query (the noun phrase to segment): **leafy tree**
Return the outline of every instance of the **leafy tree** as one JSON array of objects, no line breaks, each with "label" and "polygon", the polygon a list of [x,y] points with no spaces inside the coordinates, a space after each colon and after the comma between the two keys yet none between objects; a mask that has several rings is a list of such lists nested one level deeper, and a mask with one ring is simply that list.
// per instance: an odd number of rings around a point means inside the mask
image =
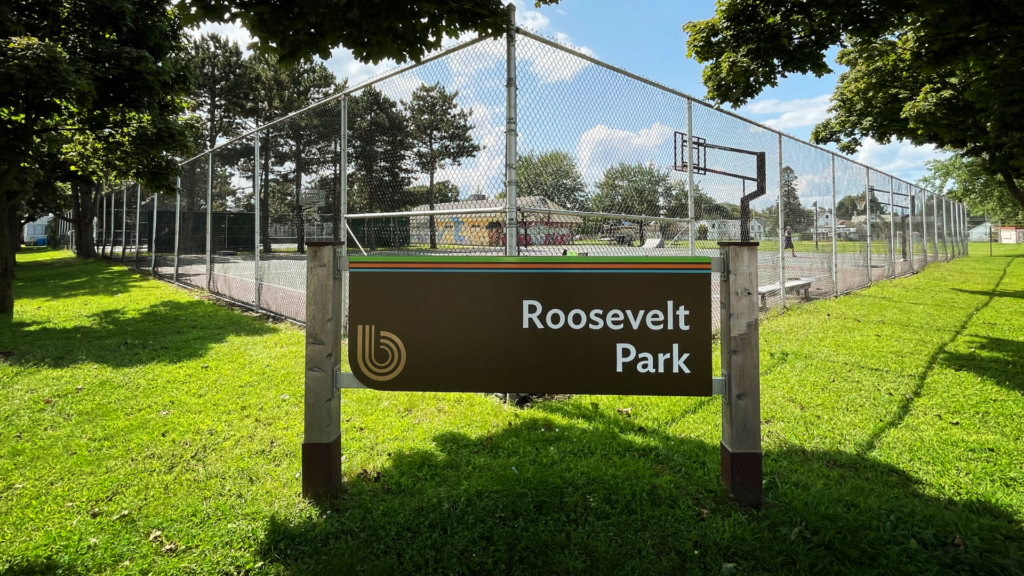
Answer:
[{"label": "leafy tree", "polygon": [[242,127],[242,115],[246,102],[245,80],[243,76],[244,58],[239,45],[216,33],[209,33],[190,40],[183,58],[184,64],[192,76],[193,82],[189,97],[203,122],[202,138],[205,149],[213,149],[221,137],[236,135]]},{"label": "leafy tree", "polygon": [[[794,232],[800,232],[811,220],[811,210],[803,208],[800,202],[797,186],[798,177],[790,166],[786,166],[782,168],[781,191],[782,204],[784,212],[784,225],[792,228]],[[764,217],[770,224],[771,229],[778,230],[779,218],[779,203],[777,202],[769,207]]]},{"label": "leafy tree", "polygon": [[517,195],[521,197],[536,196],[543,197],[568,210],[582,210],[586,202],[586,185],[573,157],[564,151],[551,151],[543,153],[531,152],[518,157],[516,167]]},{"label": "leafy tree", "polygon": [[[469,122],[471,112],[459,108],[456,100],[458,92],[449,92],[437,82],[433,85],[421,85],[414,90],[410,102],[405,105],[409,126],[409,135],[413,144],[412,155],[417,169],[428,176],[428,207],[434,210],[434,181],[437,170],[445,168],[447,164],[460,165],[463,159],[474,157],[482,148],[474,142],[471,133],[473,127]],[[429,240],[431,249],[436,249],[436,229],[434,215],[429,215]]]},{"label": "leafy tree", "polygon": [[[653,165],[620,163],[605,170],[601,180],[596,185],[598,192],[591,200],[594,211],[642,216],[661,216],[665,213],[664,205],[678,193],[678,187],[673,185],[668,172]],[[639,238],[641,245],[645,238],[645,221],[641,220],[637,222],[639,229]]]},{"label": "leafy tree", "polygon": [[165,187],[176,167],[165,151],[186,144],[182,127],[176,120],[182,109],[181,93],[188,79],[169,57],[181,47],[181,27],[164,3],[147,0],[13,0],[0,9],[0,142],[0,233],[0,314],[13,311],[13,252],[10,240],[11,207],[34,189],[17,183],[18,174],[24,170],[37,170],[50,176],[57,173],[80,170],[78,164],[65,161],[78,144],[87,139],[90,147],[106,149],[104,154],[123,158],[134,155],[133,162],[119,165],[125,176],[149,179]]},{"label": "leafy tree", "polygon": [[[350,189],[349,202],[350,208],[364,212],[376,212],[397,209],[404,205],[404,190],[411,182],[412,167],[408,164],[413,145],[407,118],[396,102],[371,86],[349,100],[348,108],[349,146],[348,161],[352,171],[348,180]],[[377,245],[375,227],[371,225],[367,227],[367,248],[375,250]]]},{"label": "leafy tree", "polygon": [[999,175],[1010,199],[1024,209],[1024,192],[1019,184],[1024,178],[1024,78],[1018,73],[1024,63],[1024,4],[1016,0],[990,0],[968,6],[960,0],[907,0],[895,2],[865,2],[861,0],[813,0],[797,3],[781,0],[720,0],[714,18],[686,24],[689,56],[706,65],[703,76],[711,100],[741,105],[790,74],[827,74],[833,71],[825,56],[833,46],[840,46],[836,61],[848,70],[841,75],[832,96],[831,116],[813,129],[812,140],[818,143],[835,142],[843,152],[853,153],[868,136],[881,143],[895,139],[959,150],[963,157],[977,160],[980,168],[989,175]]},{"label": "leafy tree", "polygon": [[946,195],[955,200],[965,203],[970,211],[975,214],[983,213],[994,219],[1010,222],[1024,221],[1024,209],[1019,206],[1009,193],[1002,179],[989,173],[978,159],[966,157],[959,153],[955,153],[947,158],[927,161],[928,174],[918,181],[919,185],[930,190]]},{"label": "leafy tree", "polygon": [[[460,190],[455,184],[446,180],[435,183],[433,193],[434,201],[438,203],[450,203],[459,201],[461,195]],[[407,210],[416,207],[428,204],[428,199],[430,194],[428,185],[417,185],[408,187],[404,191],[406,197],[405,204],[402,209]]]},{"label": "leafy tree", "polygon": [[[291,64],[315,54],[324,60],[330,57],[332,49],[342,45],[352,51],[356,59],[364,63],[392,59],[400,63],[410,60],[420,61],[428,51],[440,49],[444,38],[456,38],[469,33],[485,36],[492,36],[504,32],[507,26],[507,13],[501,0],[444,0],[433,2],[410,2],[402,0],[295,0],[288,2],[274,2],[267,0],[178,0],[180,13],[187,15],[188,24],[203,22],[241,22],[256,39],[254,49],[278,56],[283,63]],[[535,6],[554,4],[558,0],[535,0]]]}]

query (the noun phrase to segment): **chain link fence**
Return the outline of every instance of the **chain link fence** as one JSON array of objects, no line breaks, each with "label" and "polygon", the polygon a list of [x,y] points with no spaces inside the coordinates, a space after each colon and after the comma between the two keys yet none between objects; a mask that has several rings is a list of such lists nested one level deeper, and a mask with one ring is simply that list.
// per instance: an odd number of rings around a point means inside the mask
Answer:
[{"label": "chain link fence", "polygon": [[103,256],[127,259],[159,277],[210,292],[242,305],[301,322],[305,319],[306,245],[315,241],[345,241],[349,254],[409,255],[610,256],[715,256],[720,241],[750,241],[759,243],[759,295],[764,310],[837,295],[965,254],[981,223],[968,217],[962,205],[828,150],[817,147],[602,62],[585,53],[520,28],[508,37],[472,39],[430,56],[421,63],[384,73],[304,109],[237,137],[183,163],[175,195],[151,194],[132,184],[103,198],[96,237]]}]

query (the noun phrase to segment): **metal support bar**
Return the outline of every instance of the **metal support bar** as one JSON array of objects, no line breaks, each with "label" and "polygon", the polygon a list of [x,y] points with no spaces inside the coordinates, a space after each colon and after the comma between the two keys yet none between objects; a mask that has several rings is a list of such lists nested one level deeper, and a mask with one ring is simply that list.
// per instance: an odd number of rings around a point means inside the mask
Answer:
[{"label": "metal support bar", "polygon": [[831,217],[832,249],[832,265],[833,295],[837,297],[839,293],[838,286],[838,257],[837,244],[836,189],[835,155],[831,156],[831,186],[832,208]]},{"label": "metal support bar", "polygon": [[872,260],[873,262],[872,245],[871,216],[871,202],[873,194],[871,190],[871,174],[870,168],[866,168],[866,175],[867,183],[865,191],[866,199],[865,207],[866,211],[867,258],[867,274],[869,287],[873,283],[872,272]]},{"label": "metal support bar", "polygon": [[135,247],[133,262],[134,269],[138,270],[138,260],[140,248],[141,212],[141,185],[137,183],[136,213],[134,237],[135,241],[134,243]]},{"label": "metal support bar", "polygon": [[506,240],[506,256],[518,256],[517,186],[516,173],[517,151],[517,89],[515,4],[509,3],[507,7],[508,17],[506,39],[506,149],[505,153],[506,169],[506,224],[505,228]]},{"label": "metal support bar", "polygon": [[[779,286],[784,286],[786,281],[785,250],[785,216],[783,190],[783,161],[782,138],[779,134],[777,138],[778,156],[779,181],[778,221],[779,223],[779,269],[780,273],[779,282]],[[786,289],[779,290],[781,307],[786,308]]]},{"label": "metal support bar", "polygon": [[157,193],[154,193],[153,198],[153,215],[151,227],[152,227],[151,234],[152,239],[151,248],[151,265],[150,269],[151,275],[156,276],[156,257],[157,251],[156,247],[157,231],[158,201],[159,197]]},{"label": "metal support bar", "polygon": [[[178,178],[178,184],[175,193],[175,218],[174,237],[173,278],[174,282],[178,282],[180,243],[180,223],[181,219],[180,184],[180,178]],[[155,254],[155,245],[154,252]]]},{"label": "metal support bar", "polygon": [[254,303],[257,310],[261,309],[261,293],[260,288],[261,284],[260,241],[261,243],[260,230],[260,180],[261,176],[259,168],[260,166],[260,132],[257,131],[254,135],[254,166],[253,170],[254,210],[254,286]]},{"label": "metal support bar", "polygon": [[[347,158],[348,134],[348,97],[346,96],[340,99],[340,134],[339,151],[340,155],[339,162],[339,184],[340,188],[339,193],[338,207],[339,221],[334,225],[339,226],[344,225],[346,231],[351,231],[345,219],[347,214],[347,195],[348,191],[347,182],[347,169],[348,165]],[[342,315],[343,321],[341,329],[342,338],[347,338],[349,332],[348,319],[348,272],[342,272]],[[353,233],[352,238],[359,245]],[[365,255],[365,251],[359,246],[361,252]],[[344,251],[347,255],[347,242]],[[339,238],[336,231],[335,238]]]},{"label": "metal support bar", "polygon": [[212,166],[213,162],[212,153],[209,153],[207,160],[208,165],[207,176],[208,176],[207,185],[206,220],[205,250],[206,254],[206,275],[205,288],[209,293],[211,290],[212,268]]},{"label": "metal support bar", "polygon": [[123,266],[125,260],[125,252],[127,245],[127,199],[128,193],[127,188],[122,193],[122,239],[121,262]]},{"label": "metal support bar", "polygon": [[694,195],[695,197],[693,149],[692,101],[687,98],[687,158],[689,169],[687,170],[688,182],[688,192],[689,244],[690,256],[695,256],[696,252],[695,243],[696,228],[694,223],[695,213]]},{"label": "metal support bar", "polygon": [[890,176],[889,196],[890,218],[890,253],[892,268],[892,273],[891,277],[895,278],[897,276],[895,252],[895,241],[896,237],[895,232],[895,214],[893,197],[894,199],[894,179]]}]

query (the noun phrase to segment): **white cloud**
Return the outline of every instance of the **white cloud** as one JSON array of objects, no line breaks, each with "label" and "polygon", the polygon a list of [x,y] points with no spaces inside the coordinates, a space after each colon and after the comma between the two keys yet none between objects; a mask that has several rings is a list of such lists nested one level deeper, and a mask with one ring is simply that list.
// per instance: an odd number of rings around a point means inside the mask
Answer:
[{"label": "white cloud", "polygon": [[744,107],[742,111],[751,114],[780,114],[780,116],[762,121],[765,125],[778,129],[794,128],[812,126],[827,118],[830,95],[826,94],[813,98],[782,101],[776,99],[758,100]]},{"label": "white cloud", "polygon": [[674,132],[672,128],[656,122],[649,128],[644,128],[634,132],[610,128],[602,124],[594,127],[582,134],[577,145],[577,155],[579,159],[581,171],[585,178],[595,182],[607,168],[620,162],[646,164],[653,161],[658,167],[664,167],[671,162],[671,144]]},{"label": "white cloud", "polygon": [[186,30],[191,36],[196,37],[208,33],[216,33],[227,38],[229,41],[233,41],[238,43],[244,52],[248,53],[247,46],[255,40],[244,27],[240,23],[234,22],[226,23],[207,23],[202,25],[197,28],[190,28]]},{"label": "white cloud", "polygon": [[925,161],[946,157],[949,154],[938,150],[933,145],[915,146],[909,143],[899,142],[883,144],[867,138],[856,156],[856,160],[878,170],[911,182],[915,181],[926,173]]}]

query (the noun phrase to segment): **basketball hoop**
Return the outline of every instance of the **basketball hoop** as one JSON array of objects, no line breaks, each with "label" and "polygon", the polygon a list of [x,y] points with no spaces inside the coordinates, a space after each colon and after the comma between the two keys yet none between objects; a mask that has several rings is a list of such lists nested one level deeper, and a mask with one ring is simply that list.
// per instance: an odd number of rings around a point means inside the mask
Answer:
[{"label": "basketball hoop", "polygon": [[864,210],[866,203],[866,198],[858,198],[855,200],[858,211]]}]

